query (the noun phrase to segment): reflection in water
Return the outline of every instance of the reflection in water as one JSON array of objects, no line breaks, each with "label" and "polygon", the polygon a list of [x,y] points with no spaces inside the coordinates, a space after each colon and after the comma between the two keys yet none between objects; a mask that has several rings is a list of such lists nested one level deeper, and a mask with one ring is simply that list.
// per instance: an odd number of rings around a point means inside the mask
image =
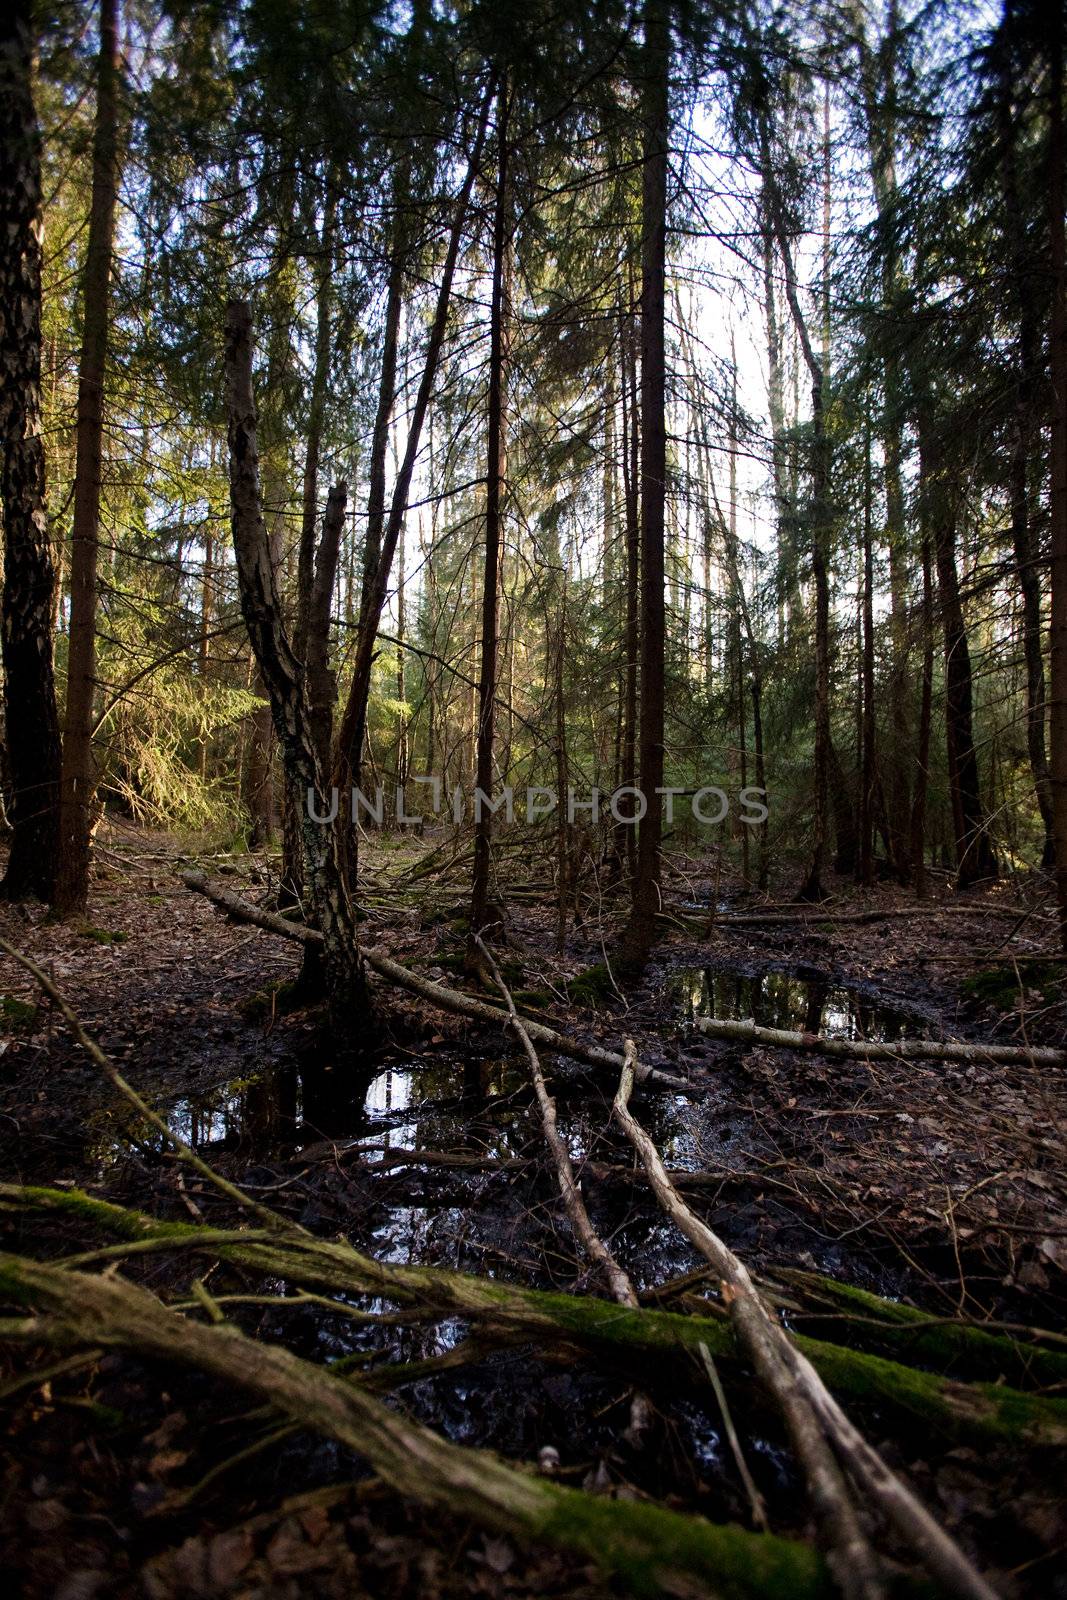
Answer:
[{"label": "reflection in water", "polygon": [[[339,1141],[338,1163],[308,1164],[358,1178],[350,1190],[336,1186],[336,1226],[368,1253],[396,1263],[421,1262],[563,1288],[580,1274],[579,1250],[560,1221],[557,1192],[523,1058],[459,1050],[391,1061],[361,1080],[349,1067],[319,1058],[273,1068],[257,1078],[226,1083],[204,1097],[183,1099],[166,1111],[172,1128],[193,1145],[238,1148],[252,1160],[291,1156],[292,1147],[330,1137]],[[594,1224],[641,1288],[660,1283],[697,1265],[697,1254],[641,1188],[598,1177],[595,1162],[632,1165],[632,1153],[611,1122],[612,1076],[592,1080],[546,1052],[542,1064],[559,1104],[561,1134],[569,1146]],[[591,1454],[598,1437],[575,1418],[604,1415],[613,1440],[618,1418],[608,1405],[578,1405],[574,1392],[560,1393],[558,1426],[552,1422],[552,1395],[526,1356],[521,1370],[502,1363],[471,1374],[448,1375],[408,1392],[404,1400],[451,1436],[514,1448],[528,1426],[539,1431],[527,1454],[546,1436],[569,1440],[577,1458]],[[827,981],[772,971],[753,976],[696,970],[676,975],[670,994],[688,1016],[754,1017],[761,1025],[820,1028],[839,1037],[896,1038],[903,1030],[904,1017]],[[710,1092],[700,1099],[639,1091],[641,1118],[671,1168],[731,1171],[749,1166],[750,1126],[723,1097]],[[322,1354],[332,1358],[374,1344],[398,1359],[416,1359],[448,1347],[465,1332],[461,1324],[383,1332],[315,1309]],[[703,1406],[681,1402],[675,1417],[706,1477],[715,1480],[726,1460],[716,1422]],[[474,1155],[494,1162],[525,1157],[532,1165],[485,1172],[428,1165],[382,1168],[386,1150],[422,1150]],[[762,1196],[746,1208],[732,1204],[722,1219],[739,1248],[758,1243],[766,1205]],[[756,1438],[752,1453],[765,1494],[793,1492],[773,1448]],[[161,1141],[152,1129],[128,1127],[127,1142],[116,1141],[114,1123],[107,1128],[107,1160],[129,1148],[128,1138],[158,1150]],[[548,1383],[572,1382],[568,1374],[552,1374]],[[596,1290],[597,1280],[586,1273],[581,1286]],[[278,1335],[292,1334],[291,1311]]]},{"label": "reflection in water", "polygon": [[704,1017],[726,1020],[751,1019],[759,1026],[825,1034],[830,1037],[850,1040],[893,1041],[906,1035],[924,1032],[920,1020],[876,1001],[856,989],[830,983],[828,976],[799,977],[789,972],[767,970],[754,974],[708,969],[686,969],[676,974],[673,981],[687,1020]]}]

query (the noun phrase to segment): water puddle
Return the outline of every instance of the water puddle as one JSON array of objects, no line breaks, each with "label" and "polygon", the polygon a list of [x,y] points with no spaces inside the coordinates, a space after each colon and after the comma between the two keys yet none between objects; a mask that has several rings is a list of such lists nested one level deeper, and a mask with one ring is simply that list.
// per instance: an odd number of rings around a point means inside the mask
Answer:
[{"label": "water puddle", "polygon": [[823,1034],[834,1039],[892,1042],[905,1036],[924,1035],[923,1018],[888,1004],[860,988],[842,985],[827,975],[810,969],[741,971],[732,969],[692,968],[679,970],[671,978],[671,992],[687,1023],[703,1017],[725,1020],[753,1020],[757,1026]]},{"label": "water puddle", "polygon": [[[165,1112],[172,1129],[210,1159],[224,1151],[283,1172],[308,1151],[304,1176],[311,1206],[321,1197],[326,1227],[340,1228],[358,1247],[387,1262],[429,1264],[561,1289],[598,1287],[560,1215],[558,1195],[523,1057],[430,1047],[424,1056],[398,1055],[361,1080],[326,1060],[291,1062],[173,1103]],[[565,1458],[590,1460],[616,1439],[626,1407],[618,1383],[544,1368],[528,1353],[495,1356],[478,1368],[421,1380],[405,1391],[404,1404],[450,1437],[488,1445],[532,1459],[543,1442],[559,1442]],[[641,1187],[596,1174],[596,1163],[630,1168],[633,1155],[611,1122],[613,1084],[546,1053],[543,1065],[593,1222],[640,1288],[662,1283],[700,1264],[697,1255]],[[667,982],[665,1032],[703,1016],[754,1018],[759,1025],[820,1030],[839,1038],[890,1040],[918,1031],[921,1021],[812,970],[725,971],[708,968],[676,971]],[[670,1168],[742,1175],[750,1164],[753,1130],[725,1082],[700,1098],[638,1091],[639,1115]],[[323,1309],[311,1308],[278,1324],[278,1337],[301,1338],[328,1361],[365,1349],[401,1361],[439,1354],[466,1334],[462,1322],[384,1331]],[[689,1457],[695,1458],[714,1495],[732,1474],[715,1411],[687,1396],[665,1402]],[[703,1191],[720,1228],[737,1249],[759,1251],[772,1200],[734,1190],[722,1208],[712,1187]],[[102,1161],[125,1159],[132,1149],[160,1151],[162,1138],[152,1129],[108,1122],[87,1134]],[[758,1439],[752,1460],[766,1495],[787,1499],[792,1489],[777,1447]],[[468,1165],[394,1159],[402,1151],[471,1158]],[[334,1160],[309,1149],[326,1138],[336,1145]]]}]

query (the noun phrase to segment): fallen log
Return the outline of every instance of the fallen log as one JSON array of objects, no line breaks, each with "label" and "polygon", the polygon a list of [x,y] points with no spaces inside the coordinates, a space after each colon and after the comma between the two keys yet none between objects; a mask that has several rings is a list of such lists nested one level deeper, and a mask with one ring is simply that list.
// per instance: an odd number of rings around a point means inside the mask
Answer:
[{"label": "fallen log", "polygon": [[989,1045],[962,1042],[913,1039],[890,1042],[836,1039],[813,1033],[757,1026],[752,1019],[733,1020],[697,1017],[695,1026],[710,1037],[820,1053],[832,1057],[877,1060],[942,1060],[973,1064],[1067,1066],[1067,1050],[1054,1047]]},{"label": "fallen log", "polygon": [[[162,1222],[78,1192],[0,1184],[0,1205],[78,1216],[125,1242],[95,1254],[96,1259],[163,1249],[194,1249],[314,1289],[378,1295],[398,1303],[512,1328],[517,1333],[596,1348],[620,1356],[686,1349],[734,1355],[729,1327],[713,1319],[613,1306],[594,1299],[526,1290],[432,1268],[398,1267],[360,1255],[347,1244],[318,1240],[299,1225],[258,1202],[216,1173],[139,1097],[87,1033],[48,975],[1,938],[0,947],[25,967],[53,1001],[94,1063],[124,1096],[164,1134],[178,1156],[228,1200],[253,1214],[262,1229],[233,1233],[197,1225]],[[955,1437],[1038,1444],[1067,1443],[1067,1402],[1034,1397],[998,1384],[962,1385],[888,1360],[799,1336],[796,1343],[834,1386],[895,1410],[899,1419],[937,1427]]]},{"label": "fallen log", "polygon": [[[813,906],[794,908],[774,907],[762,912],[715,913],[711,907],[706,917],[698,919],[690,913],[686,920],[701,921],[702,925],[734,927],[802,924],[865,924],[897,919],[920,917],[928,918],[931,912],[950,915],[981,915],[988,918],[1017,919],[1030,919],[1032,914],[1018,908],[971,904],[925,902],[911,907],[891,907],[858,911],[836,911],[831,907],[817,908]],[[1051,919],[1038,917],[1043,923]]]},{"label": "fallen log", "polygon": [[453,1444],[383,1403],[367,1390],[270,1343],[253,1340],[225,1321],[204,1325],[166,1308],[145,1290],[119,1279],[75,1272],[9,1255],[0,1256],[0,1293],[11,1302],[43,1313],[0,1327],[7,1336],[76,1349],[89,1343],[190,1366],[254,1394],[302,1429],[314,1430],[359,1453],[395,1491],[512,1537],[543,1542],[581,1553],[635,1594],[678,1593],[724,1600],[830,1600],[830,1583],[818,1555],[802,1543],[709,1522],[656,1505],[587,1494],[510,1465],[490,1452]]},{"label": "fallen log", "polygon": [[[506,1010],[422,977],[391,958],[369,947],[361,951],[365,963],[382,978],[415,994],[443,1010],[507,1029],[511,1021]],[[204,895],[239,920],[257,925],[285,939],[302,944],[323,942],[319,932],[262,909],[232,892],[210,883],[199,871],[184,871],[179,875],[188,888]],[[558,1053],[593,1066],[619,1072],[623,1062],[621,1054],[579,1041],[535,1020],[523,1017],[523,1025],[534,1042]],[[694,1097],[701,1097],[705,1090],[690,1081],[654,1068],[644,1068],[640,1081]]]},{"label": "fallen log", "polygon": [[905,1360],[909,1359],[942,1369],[948,1367],[994,1383],[1009,1375],[1032,1385],[1067,1385],[1067,1337],[1020,1325],[982,1324],[955,1318],[931,1316],[900,1301],[885,1299],[861,1288],[800,1268],[775,1268],[776,1277],[785,1281],[790,1314],[821,1322],[845,1322],[864,1344],[874,1343]]},{"label": "fallen log", "polygon": [[874,1507],[885,1516],[935,1578],[961,1600],[996,1600],[995,1592],[952,1539],[856,1429],[829,1392],[818,1373],[770,1312],[743,1262],[683,1201],[669,1180],[657,1148],[628,1108],[634,1083],[634,1045],[626,1041],[626,1060],[613,1110],[643,1163],[663,1210],[716,1270],[738,1342],[779,1408],[803,1471],[828,1552],[827,1562],[845,1596],[874,1597],[886,1594],[885,1576],[869,1542],[850,1493],[848,1479],[866,1493]]},{"label": "fallen log", "polygon": [[[300,1235],[266,1240],[238,1230],[209,1232],[194,1223],[162,1221],[73,1189],[63,1190],[0,1183],[0,1207],[79,1218],[124,1243],[114,1246],[114,1257],[145,1251],[192,1250],[299,1286],[345,1295],[369,1295],[471,1321],[506,1326],[534,1340],[592,1350],[626,1363],[688,1352],[699,1358],[699,1345],[705,1342],[717,1359],[736,1362],[738,1355],[729,1323],[717,1317],[679,1314],[645,1307],[634,1310],[589,1296],[534,1289],[430,1266],[403,1266],[361,1255],[349,1243]],[[1067,1401],[1028,1394],[999,1383],[965,1383],[822,1340],[796,1335],[795,1344],[838,1392],[882,1408],[905,1433],[938,1434],[951,1442],[1062,1447],[1067,1443]]]}]

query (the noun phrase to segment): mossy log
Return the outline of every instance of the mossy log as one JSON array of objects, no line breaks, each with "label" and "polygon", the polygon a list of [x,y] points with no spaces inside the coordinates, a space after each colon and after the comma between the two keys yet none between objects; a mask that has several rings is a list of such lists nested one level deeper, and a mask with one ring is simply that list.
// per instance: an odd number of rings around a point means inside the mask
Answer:
[{"label": "mossy log", "polygon": [[[160,1221],[77,1191],[0,1184],[0,1204],[77,1216],[127,1243],[119,1253],[172,1248],[200,1250],[216,1257],[304,1287],[347,1294],[371,1294],[405,1305],[416,1305],[481,1324],[497,1325],[536,1341],[596,1351],[636,1370],[642,1382],[648,1382],[647,1357],[688,1354],[699,1360],[701,1342],[719,1359],[737,1361],[732,1330],[723,1319],[641,1308],[632,1309],[589,1296],[533,1289],[429,1266],[400,1266],[364,1256],[346,1243],[296,1235],[269,1238],[265,1234],[203,1230],[193,1223]],[[797,1334],[794,1341],[838,1395],[879,1406],[903,1433],[938,1433],[945,1441],[1023,1446],[1067,1446],[1067,1400],[1032,1395],[999,1383],[965,1383],[865,1352]]]},{"label": "mossy log", "polygon": [[872,1343],[926,1365],[965,1373],[971,1377],[997,1382],[1009,1377],[1035,1387],[1067,1383],[1067,1337],[1059,1349],[1032,1342],[1028,1330],[1020,1328],[1018,1338],[953,1319],[932,1317],[916,1308],[812,1272],[799,1269],[777,1269],[777,1275],[803,1302],[812,1317],[844,1318],[850,1331],[864,1343]]},{"label": "mossy log", "polygon": [[396,1492],[472,1520],[499,1533],[573,1550],[588,1558],[637,1597],[676,1594],[720,1600],[829,1600],[832,1590],[826,1568],[815,1551],[799,1542],[712,1523],[653,1504],[607,1499],[564,1487],[510,1465],[490,1452],[454,1445],[390,1408],[361,1387],[270,1343],[250,1339],[226,1322],[203,1325],[167,1309],[148,1292],[120,1279],[72,1271],[0,1254],[0,1295],[44,1315],[23,1325],[23,1336],[61,1347],[92,1344],[188,1365],[253,1393],[302,1428],[319,1432],[358,1452]]}]

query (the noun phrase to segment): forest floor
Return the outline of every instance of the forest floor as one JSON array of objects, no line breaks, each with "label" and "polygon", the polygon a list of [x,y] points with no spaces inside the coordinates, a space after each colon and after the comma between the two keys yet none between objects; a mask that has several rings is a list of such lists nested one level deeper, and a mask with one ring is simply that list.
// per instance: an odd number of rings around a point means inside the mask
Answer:
[{"label": "forest floor", "polygon": [[[815,1273],[945,1317],[1064,1333],[1067,1304],[1067,1086],[1061,1069],[972,1062],[847,1060],[705,1036],[693,1024],[700,1014],[890,1041],[900,1036],[1059,1044],[1067,1037],[1067,1000],[1047,905],[1006,883],[982,891],[981,914],[961,915],[947,892],[887,921],[730,926],[716,917],[754,905],[713,863],[690,860],[671,884],[671,924],[642,985],[621,998],[602,972],[616,924],[586,915],[556,955],[554,906],[528,883],[515,886],[505,967],[521,1007],[571,1034],[615,1048],[632,1037],[642,1062],[691,1077],[697,1094],[644,1090],[639,1112],[672,1171],[687,1174],[689,1203],[768,1281]],[[0,907],[0,934],[47,969],[84,1024],[136,1088],[217,1169],[311,1228],[391,1261],[433,1263],[545,1287],[597,1290],[562,1216],[524,1063],[513,1039],[382,987],[389,1038],[361,1078],[332,1054],[315,1015],[286,1009],[300,950],[225,916],[178,881],[176,866],[192,861],[250,899],[270,893],[271,863],[262,857],[198,855],[189,843],[113,823],[103,834],[87,922],[56,926],[40,908]],[[340,1448],[308,1432],[272,1439],[277,1423],[207,1378],[111,1355],[3,1400],[9,1432],[0,1516],[8,1569],[28,1597],[210,1596],[597,1595],[614,1592],[587,1567],[549,1551],[523,1549],[397,1499]],[[632,1457],[619,1444],[630,1386],[612,1371],[546,1359],[528,1346],[401,1388],[397,1402],[450,1438],[534,1463],[546,1445],[558,1450],[564,1480],[621,1496],[649,1495],[720,1521],[747,1521],[748,1510],[710,1393],[673,1378],[656,1388],[656,1446]],[[84,1189],[158,1215],[220,1221],[226,1206],[162,1154],[161,1142],[98,1075],[20,968],[3,961],[0,1073],[0,1179]],[[857,1410],[875,1441],[1009,1596],[1067,1595],[1063,1457],[1006,1444],[981,1448],[888,1420],[873,1406]],[[548,1055],[544,1062],[594,1222],[651,1305],[708,1309],[712,1275],[628,1173],[632,1154],[610,1121],[611,1078]],[[369,846],[366,939],[425,976],[461,986],[462,872],[416,875],[430,841],[383,839]],[[775,1531],[806,1534],[808,1513],[776,1421],[744,1383],[730,1399]],[[250,1310],[242,1325],[320,1360],[351,1354],[382,1334],[311,1305]],[[69,1250],[75,1232],[4,1217],[4,1249]],[[459,1330],[440,1325],[393,1330],[392,1360],[438,1356]],[[839,1339],[848,1313],[797,1294],[789,1326]],[[863,894],[841,881],[835,911],[911,907],[905,891],[883,885]],[[155,1288],[168,1268],[157,1261],[139,1271]],[[23,1353],[4,1359],[9,1379],[27,1367]]]}]

